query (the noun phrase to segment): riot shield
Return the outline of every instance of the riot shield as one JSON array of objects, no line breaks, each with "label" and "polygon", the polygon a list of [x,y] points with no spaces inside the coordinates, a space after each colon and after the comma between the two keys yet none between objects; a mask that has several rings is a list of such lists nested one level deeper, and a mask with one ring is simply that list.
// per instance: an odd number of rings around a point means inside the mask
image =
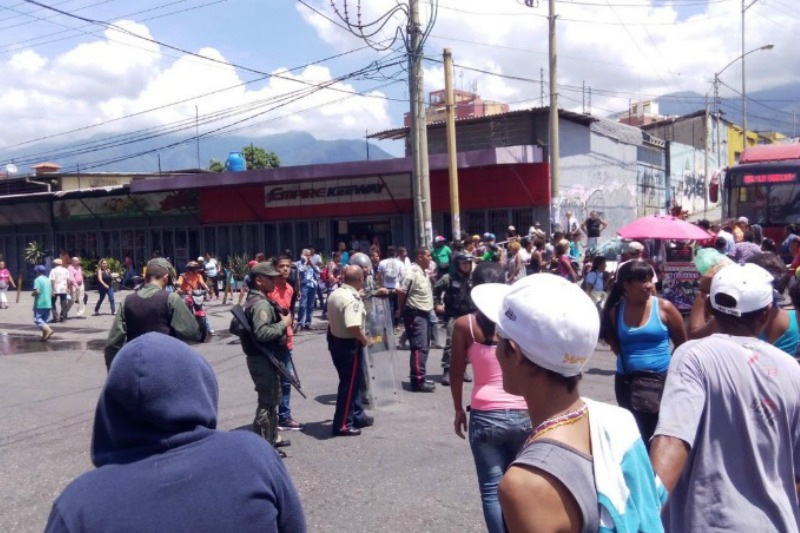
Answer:
[{"label": "riot shield", "polygon": [[370,400],[369,407],[374,408],[400,401],[402,388],[400,377],[399,362],[393,330],[391,311],[387,298],[372,297],[365,300],[366,314],[366,332],[370,342],[369,346],[364,349],[365,361],[364,369],[368,395]]}]

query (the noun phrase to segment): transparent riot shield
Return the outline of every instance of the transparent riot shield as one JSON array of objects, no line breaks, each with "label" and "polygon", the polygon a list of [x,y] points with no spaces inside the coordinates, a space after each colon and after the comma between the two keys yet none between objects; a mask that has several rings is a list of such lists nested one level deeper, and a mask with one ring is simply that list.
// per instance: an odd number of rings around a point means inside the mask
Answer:
[{"label": "transparent riot shield", "polygon": [[367,311],[366,324],[366,331],[371,344],[364,350],[365,356],[365,377],[367,384],[367,392],[370,401],[369,407],[374,408],[400,401],[402,388],[400,379],[399,362],[393,330],[390,306],[387,298],[372,297],[365,300],[365,306]]}]

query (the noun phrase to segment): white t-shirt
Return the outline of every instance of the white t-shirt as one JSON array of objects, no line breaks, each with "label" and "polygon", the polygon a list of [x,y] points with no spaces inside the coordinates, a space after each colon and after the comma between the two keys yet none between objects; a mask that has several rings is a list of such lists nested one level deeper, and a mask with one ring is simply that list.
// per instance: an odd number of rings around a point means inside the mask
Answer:
[{"label": "white t-shirt", "polygon": [[670,364],[655,434],[679,438],[691,447],[683,472],[663,512],[665,530],[669,532],[712,531],[799,531],[800,515],[795,484],[800,474],[800,366],[792,357],[771,345],[755,338],[715,334],[707,338],[686,342],[675,351]]},{"label": "white t-shirt", "polygon": [[210,258],[205,264],[205,270],[207,275],[211,277],[217,276],[218,272],[218,265],[216,259]]},{"label": "white t-shirt", "polygon": [[390,289],[395,289],[402,278],[404,269],[403,262],[397,258],[388,258],[379,262],[378,271],[383,277],[383,287]]},{"label": "white t-shirt", "polygon": [[53,294],[66,294],[68,290],[69,273],[67,269],[62,266],[57,266],[51,270],[49,277],[53,287]]}]

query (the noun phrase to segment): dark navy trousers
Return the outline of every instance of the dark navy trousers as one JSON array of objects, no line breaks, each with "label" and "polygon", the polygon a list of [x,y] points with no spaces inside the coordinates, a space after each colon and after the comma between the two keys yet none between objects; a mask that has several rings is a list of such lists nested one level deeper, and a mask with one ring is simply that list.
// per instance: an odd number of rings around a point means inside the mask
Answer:
[{"label": "dark navy trousers", "polygon": [[344,431],[355,426],[356,422],[361,421],[366,418],[362,403],[363,367],[362,369],[363,356],[361,343],[354,339],[342,339],[332,336],[329,332],[328,337],[328,345],[332,360],[339,377],[336,406],[333,422],[333,431]]},{"label": "dark navy trousers", "polygon": [[406,309],[403,315],[405,329],[410,345],[410,382],[413,387],[420,387],[426,380],[426,366],[431,342],[430,335],[430,331],[431,325],[429,312],[423,312],[410,309]]}]

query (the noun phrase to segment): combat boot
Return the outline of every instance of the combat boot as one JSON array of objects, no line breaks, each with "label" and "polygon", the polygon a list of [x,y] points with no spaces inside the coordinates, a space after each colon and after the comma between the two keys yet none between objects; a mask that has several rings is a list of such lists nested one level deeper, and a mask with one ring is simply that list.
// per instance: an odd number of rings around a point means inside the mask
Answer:
[{"label": "combat boot", "polygon": [[49,326],[45,324],[42,329],[41,342],[45,342],[52,336],[54,332],[53,331]]}]

